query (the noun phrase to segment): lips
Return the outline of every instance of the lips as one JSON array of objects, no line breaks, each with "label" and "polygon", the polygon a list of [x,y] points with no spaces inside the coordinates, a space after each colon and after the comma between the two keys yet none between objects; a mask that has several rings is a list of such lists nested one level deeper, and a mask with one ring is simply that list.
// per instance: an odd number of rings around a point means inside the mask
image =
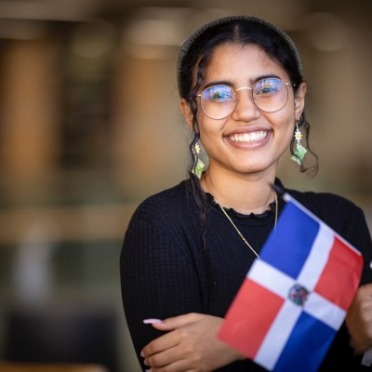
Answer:
[{"label": "lips", "polygon": [[253,142],[260,141],[265,138],[267,137],[268,133],[267,131],[255,131],[257,132],[243,133],[230,135],[228,139],[234,142]]}]

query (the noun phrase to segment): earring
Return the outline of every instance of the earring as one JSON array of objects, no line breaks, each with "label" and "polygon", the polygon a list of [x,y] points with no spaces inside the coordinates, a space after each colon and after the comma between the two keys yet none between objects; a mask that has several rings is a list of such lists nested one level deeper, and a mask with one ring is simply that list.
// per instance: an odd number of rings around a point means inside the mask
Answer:
[{"label": "earring", "polygon": [[296,142],[294,150],[294,154],[292,155],[291,160],[295,161],[297,164],[301,165],[303,159],[307,152],[307,149],[302,146],[301,144],[302,134],[298,126],[298,122],[296,122],[296,129],[294,135]]},{"label": "earring", "polygon": [[204,169],[205,165],[201,159],[199,158],[200,150],[200,146],[197,142],[194,146],[194,156],[197,158],[196,165],[193,167],[192,172],[195,175],[200,179]]}]

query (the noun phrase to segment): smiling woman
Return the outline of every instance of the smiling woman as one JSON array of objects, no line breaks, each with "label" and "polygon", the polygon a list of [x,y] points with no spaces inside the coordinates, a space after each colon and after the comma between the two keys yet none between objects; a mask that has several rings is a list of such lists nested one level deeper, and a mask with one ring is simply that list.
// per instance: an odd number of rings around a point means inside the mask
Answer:
[{"label": "smiling woman", "polygon": [[[346,369],[355,371],[362,370],[361,361],[362,355],[372,343],[372,321],[368,311],[360,311],[370,306],[372,273],[367,264],[372,260],[372,244],[364,215],[361,209],[343,197],[328,193],[302,192],[285,188],[277,176],[279,162],[289,148],[290,155],[299,165],[299,171],[317,170],[317,158],[309,146],[309,124],[305,118],[306,83],[303,78],[302,63],[296,47],[288,36],[280,29],[264,20],[252,17],[236,16],[216,20],[203,26],[188,38],[181,47],[177,67],[180,107],[186,123],[193,136],[189,146],[191,159],[188,178],[172,188],[149,197],[136,209],[126,232],[120,261],[123,304],[128,325],[141,367],[153,371],[264,371],[261,367],[220,340],[217,335],[226,314],[245,277],[281,214],[285,203],[269,184],[275,184],[286,191],[347,240],[362,253],[366,263],[358,292],[347,316],[324,360],[320,370],[325,371]],[[201,145],[208,156],[208,167],[204,170],[199,155]]]}]

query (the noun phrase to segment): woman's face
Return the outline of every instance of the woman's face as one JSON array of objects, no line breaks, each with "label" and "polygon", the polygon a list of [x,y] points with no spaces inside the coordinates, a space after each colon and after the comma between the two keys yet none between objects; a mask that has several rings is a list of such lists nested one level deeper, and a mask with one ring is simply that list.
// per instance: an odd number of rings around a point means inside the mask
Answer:
[{"label": "woman's face", "polygon": [[[241,90],[237,92],[238,101],[233,112],[226,118],[219,120],[212,119],[203,112],[200,105],[200,98],[198,98],[198,119],[201,142],[209,156],[209,171],[214,172],[218,171],[251,174],[261,172],[271,172],[275,174],[279,158],[285,152],[293,136],[295,121],[299,119],[303,110],[306,85],[302,84],[295,98],[292,87],[288,87],[288,99],[286,105],[279,111],[272,113],[267,113],[259,110],[252,100],[251,90]],[[266,55],[264,51],[257,46],[253,45],[242,46],[234,44],[226,44],[218,47],[214,50],[210,63],[205,71],[205,80],[198,93],[200,94],[205,86],[221,82],[231,85],[235,90],[241,87],[252,87],[259,78],[268,76],[281,78],[284,82],[290,82],[288,75],[284,69],[276,62]],[[181,105],[188,123],[192,126],[192,119],[188,105],[184,101]]]}]

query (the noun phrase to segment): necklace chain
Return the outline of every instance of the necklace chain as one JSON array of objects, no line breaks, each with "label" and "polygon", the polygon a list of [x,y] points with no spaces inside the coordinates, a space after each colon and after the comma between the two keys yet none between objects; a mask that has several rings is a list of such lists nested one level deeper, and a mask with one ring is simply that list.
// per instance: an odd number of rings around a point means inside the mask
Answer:
[{"label": "necklace chain", "polygon": [[[242,240],[255,255],[258,259],[259,257],[259,256],[255,249],[251,246],[251,244],[247,241],[243,235],[232,220],[231,218],[222,206],[218,203],[217,203],[221,210],[229,221],[238,234]],[[278,215],[278,204],[277,195],[275,192],[274,196],[275,202],[275,214],[274,229],[276,228]]]}]

